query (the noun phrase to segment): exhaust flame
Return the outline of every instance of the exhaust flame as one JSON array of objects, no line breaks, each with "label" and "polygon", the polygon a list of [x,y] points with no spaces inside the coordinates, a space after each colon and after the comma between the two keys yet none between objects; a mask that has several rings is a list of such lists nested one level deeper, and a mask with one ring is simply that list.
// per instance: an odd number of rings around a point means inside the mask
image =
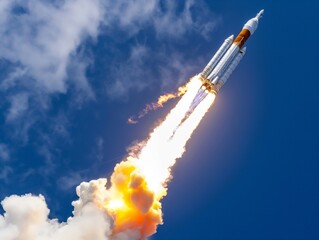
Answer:
[{"label": "exhaust flame", "polygon": [[[185,94],[160,125],[153,130],[148,139],[133,146],[127,158],[123,161],[117,164],[111,177],[111,187],[106,187],[107,179],[103,178],[82,183],[75,189],[79,199],[71,203],[74,208],[73,214],[65,223],[60,223],[55,219],[49,219],[49,210],[42,195],[36,196],[29,194],[21,196],[13,195],[4,199],[1,203],[6,214],[0,216],[0,240],[67,240],[71,239],[92,240],[142,240],[155,233],[158,225],[163,223],[162,217],[161,200],[167,193],[167,183],[171,178],[171,168],[184,152],[186,143],[213,102],[216,95],[208,94],[203,100],[198,92],[202,84],[198,77],[194,77],[186,86],[187,90]],[[191,104],[196,101],[196,108]],[[187,114],[191,108],[191,113]]]},{"label": "exhaust flame", "polygon": [[133,124],[137,124],[139,119],[143,118],[144,116],[148,114],[149,111],[153,111],[159,108],[162,108],[166,102],[172,99],[182,96],[186,93],[187,89],[187,85],[186,85],[179,87],[179,89],[174,93],[169,93],[162,95],[158,98],[157,102],[153,102],[149,104],[146,104],[145,108],[136,116],[133,116],[128,119],[128,123]]},{"label": "exhaust flame", "polygon": [[[160,200],[167,194],[167,183],[171,178],[171,168],[175,163],[177,159],[181,157],[185,150],[185,146],[188,140],[209,108],[213,103],[216,95],[210,94],[200,103],[189,117],[181,124],[180,123],[186,114],[202,83],[199,78],[195,77],[186,86],[187,91],[175,107],[171,111],[160,125],[154,129],[149,138],[142,146],[139,146],[139,154],[129,154],[126,160],[116,165],[114,172],[111,178],[112,186],[108,189],[109,197],[102,207],[106,209],[114,219],[114,223],[113,236],[115,237],[125,231],[132,230],[138,231],[141,240],[155,233],[157,225],[163,223]],[[164,102],[171,97],[166,95]],[[163,97],[162,95],[159,100]]]}]

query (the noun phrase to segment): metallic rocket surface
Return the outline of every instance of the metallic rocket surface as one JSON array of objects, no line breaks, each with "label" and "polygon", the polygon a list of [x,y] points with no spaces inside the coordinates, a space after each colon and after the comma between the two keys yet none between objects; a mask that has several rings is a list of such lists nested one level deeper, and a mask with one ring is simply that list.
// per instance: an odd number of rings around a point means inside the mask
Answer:
[{"label": "metallic rocket surface", "polygon": [[[258,26],[258,23],[264,12],[262,9],[255,17],[251,19],[246,23],[241,31],[235,39],[233,35],[227,38],[212,58],[204,69],[199,75],[202,82],[202,85],[191,103],[189,108],[184,117],[179,124],[176,129],[184,123],[193,112],[196,108],[205,98],[209,92],[217,94],[221,87],[225,84],[227,80],[238,65],[244,56],[246,52],[246,47],[243,47],[248,38],[254,33]],[[175,130],[172,136],[174,136],[176,130]]]},{"label": "metallic rocket surface", "polygon": [[246,51],[246,47],[242,48],[248,39],[254,33],[258,26],[259,21],[263,14],[265,10],[261,10],[255,17],[251,19],[246,23],[241,31],[238,35],[234,41],[233,35],[226,39],[219,49],[204,69],[200,74],[201,79],[203,83],[203,88],[215,94],[216,94],[225,83],[244,56]]}]

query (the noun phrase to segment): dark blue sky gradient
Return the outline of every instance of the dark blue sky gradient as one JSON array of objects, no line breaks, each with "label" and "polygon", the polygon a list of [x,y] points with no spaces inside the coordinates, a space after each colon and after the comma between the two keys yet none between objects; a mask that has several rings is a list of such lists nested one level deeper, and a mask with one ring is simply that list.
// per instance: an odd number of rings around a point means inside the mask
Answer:
[{"label": "dark blue sky gradient", "polygon": [[[74,107],[74,93],[54,96],[49,111],[38,114],[46,120],[37,122],[29,131],[27,144],[14,138],[15,127],[7,126],[0,129],[0,140],[10,145],[13,169],[9,179],[0,182],[0,199],[13,194],[31,193],[44,195],[51,210],[50,217],[65,221],[72,213],[71,201],[75,199],[75,186],[82,181],[110,176],[115,165],[126,153],[126,148],[136,140],[143,140],[160,119],[165,116],[177,101],[172,101],[164,108],[150,114],[137,125],[128,125],[126,121],[128,117],[140,111],[146,103],[153,101],[165,91],[175,91],[178,85],[173,74],[164,87],[156,80],[160,70],[155,65],[165,63],[164,59],[150,58],[142,66],[145,70],[145,80],[153,83],[141,92],[132,91],[122,99],[110,99],[105,93],[105,84],[115,78],[108,72],[111,65],[126,60],[131,46],[138,43],[145,44],[154,51],[154,56],[164,55],[175,49],[184,54],[186,64],[190,59],[198,63],[187,70],[188,78],[200,72],[213,54],[227,37],[240,31],[245,22],[254,16],[261,9],[265,8],[265,13],[256,32],[247,43],[247,51],[243,60],[220,92],[215,102],[188,143],[186,152],[173,169],[174,177],[169,185],[168,196],[163,199],[164,224],[151,239],[155,240],[164,239],[242,239],[249,240],[292,239],[319,240],[319,65],[318,61],[319,47],[319,26],[318,15],[319,3],[310,0],[280,1],[207,1],[207,5],[213,17],[221,18],[212,34],[207,40],[192,32],[181,39],[166,39],[161,42],[150,27],[131,38],[120,40],[123,34],[120,30],[111,35],[102,35],[94,42],[88,41],[86,45],[94,59],[94,64],[86,71],[96,95],[96,100],[88,102],[78,108]],[[57,129],[50,129],[48,122],[65,120],[68,133],[56,135]],[[64,186],[65,176],[75,181],[69,186]],[[52,154],[50,161],[45,158],[45,148]],[[4,62],[0,62],[1,69],[7,69]],[[3,125],[5,121],[2,113],[0,120]],[[1,104],[0,109],[6,108]]]},{"label": "dark blue sky gradient", "polygon": [[216,49],[223,39],[238,31],[248,18],[260,9],[265,8],[265,14],[255,34],[248,42],[246,56],[220,93],[213,108],[207,115],[189,143],[187,153],[174,169],[174,178],[169,187],[169,195],[164,200],[164,226],[160,227],[157,235],[152,239],[319,239],[319,174],[319,124],[319,90],[318,59],[319,47],[315,40],[319,37],[319,24],[317,14],[318,4],[312,1],[220,1],[209,3],[213,11],[222,13],[223,21],[214,34],[211,44],[207,43],[206,47]]}]

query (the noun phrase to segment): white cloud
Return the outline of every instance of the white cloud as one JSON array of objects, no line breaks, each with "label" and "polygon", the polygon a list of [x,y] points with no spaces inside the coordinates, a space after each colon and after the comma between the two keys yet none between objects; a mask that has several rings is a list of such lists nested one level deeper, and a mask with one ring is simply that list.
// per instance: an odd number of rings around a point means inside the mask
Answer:
[{"label": "white cloud", "polygon": [[[167,0],[136,0],[132,1],[120,0],[116,1],[106,0],[55,0],[51,1],[27,0],[2,0],[0,4],[0,58],[13,65],[12,69],[7,71],[7,76],[0,84],[0,92],[10,92],[9,97],[10,106],[6,117],[8,122],[23,116],[23,112],[28,111],[28,99],[34,99],[40,109],[48,109],[51,95],[57,93],[68,93],[69,85],[76,86],[73,88],[75,102],[80,104],[88,99],[94,99],[95,95],[86,75],[87,68],[92,62],[92,57],[88,57],[83,49],[87,39],[95,39],[104,28],[103,34],[112,35],[114,31],[123,31],[125,37],[130,37],[148,27],[154,29],[158,37],[162,39],[179,38],[184,37],[185,33],[195,31],[204,36],[214,27],[214,21],[203,20],[207,15],[207,10],[202,1],[187,0],[180,4]],[[144,89],[152,84],[151,78],[142,79],[143,73],[148,71],[144,67],[145,62],[152,54],[147,45],[137,44],[131,48],[131,55],[128,60],[117,64],[117,68],[112,70],[111,74],[116,81],[106,84],[109,88],[107,92],[111,97],[118,95],[122,97],[133,89],[138,91]],[[195,18],[191,12],[196,8],[202,12],[203,17]],[[19,108],[16,104],[19,100],[24,104]],[[128,77],[131,73],[133,77]],[[20,91],[24,91],[23,96]]]},{"label": "white cloud", "polygon": [[14,126],[12,130],[13,136],[25,143],[27,142],[29,129],[35,122],[47,120],[44,113],[50,108],[51,98],[54,94],[67,94],[70,84],[74,93],[74,102],[80,104],[84,101],[96,98],[86,76],[86,69],[92,60],[85,57],[83,53],[83,43],[88,39],[96,39],[99,33],[99,28],[104,16],[104,9],[100,0],[55,0],[51,1],[35,0],[1,0],[0,5],[0,59],[6,63],[1,70],[5,79],[0,79],[0,91],[3,95],[4,111],[6,123]]},{"label": "white cloud", "polygon": [[[207,31],[211,31],[215,27],[216,19],[211,20],[212,16],[203,1],[187,0],[182,3],[177,3],[176,1],[164,0],[142,0],[128,1],[124,0],[112,1],[104,1],[105,10],[106,8],[105,24],[110,27],[114,25],[125,31],[130,36],[144,29],[145,27],[150,26],[154,28],[157,35],[163,38],[167,38],[174,37],[178,38],[183,36],[187,31],[197,31],[203,35],[207,34]],[[193,10],[200,11],[199,17],[195,18],[192,13]]]},{"label": "white cloud", "polygon": [[[195,60],[189,61],[180,50],[172,50],[169,40],[173,39],[177,43],[190,32],[206,37],[214,26],[215,20],[208,21],[208,13],[207,6],[201,1],[187,0],[181,3],[177,3],[167,0],[114,0],[0,0],[0,72],[3,77],[0,81],[0,96],[2,101],[0,106],[7,124],[3,126],[7,138],[20,141],[25,146],[28,142],[31,128],[37,141],[35,152],[40,153],[49,167],[46,169],[55,169],[53,165],[48,163],[55,161],[56,139],[67,138],[67,143],[72,141],[69,131],[69,125],[67,119],[72,119],[73,109],[81,107],[83,102],[97,98],[95,90],[91,85],[87,74],[88,66],[94,66],[94,56],[88,46],[100,39],[96,37],[102,34],[109,36],[113,39],[119,39],[126,46],[125,50],[117,49],[112,53],[120,52],[119,56],[115,62],[111,61],[102,66],[96,67],[108,69],[105,78],[109,81],[98,85],[108,87],[100,91],[112,98],[129,98],[129,91],[142,91],[155,85],[166,88],[175,86],[186,80],[188,74],[193,68]],[[61,110],[49,112],[53,99],[59,101],[59,94],[68,94],[65,105],[58,106]],[[141,43],[137,40],[131,40],[146,29],[152,36],[150,41],[146,40]],[[42,135],[48,136],[51,141],[42,141]],[[156,43],[156,50],[149,42]],[[109,48],[108,42],[105,42],[104,48]],[[152,69],[147,68],[152,60]],[[194,15],[194,10],[202,12],[198,14]]]},{"label": "white cloud", "polygon": [[[207,12],[201,1],[187,0],[183,5],[181,11],[177,9],[177,3],[166,0],[143,0],[127,1],[121,0],[115,1],[89,0],[49,1],[27,0],[2,0],[0,6],[0,36],[1,40],[0,51],[0,57],[18,66],[10,73],[1,85],[2,90],[7,90],[19,84],[32,87],[33,91],[52,93],[66,93],[71,79],[78,88],[85,91],[88,98],[94,98],[94,94],[86,77],[85,71],[90,61],[81,55],[77,50],[88,38],[96,38],[100,33],[101,24],[107,27],[106,34],[113,34],[107,29],[121,29],[130,37],[147,26],[152,26],[160,38],[181,37],[187,32],[195,30],[204,35],[214,26],[213,22],[208,20],[204,23],[192,16],[192,9],[198,6],[203,13]],[[123,85],[120,79],[113,87],[121,93]],[[144,86],[137,86],[138,90]]]},{"label": "white cloud", "polygon": [[22,115],[28,108],[29,95],[26,93],[19,93],[10,97],[9,96],[10,107],[6,117],[6,121],[9,122],[13,121]]},{"label": "white cloud", "polygon": [[[115,5],[113,16],[119,16],[114,18],[119,20],[114,26],[119,26],[123,31],[127,31],[129,37],[134,34],[147,28],[153,29],[157,38],[156,47],[148,45],[146,41],[143,44],[137,43],[130,45],[130,53],[127,58],[119,62],[114,62],[111,68],[111,81],[106,84],[106,92],[111,98],[128,99],[130,91],[140,91],[151,86],[155,83],[164,86],[169,82],[180,84],[189,78],[190,70],[194,68],[196,59],[187,59],[182,51],[177,49],[170,49],[171,45],[185,41],[185,36],[189,33],[196,34],[206,39],[215,27],[219,19],[212,16],[207,7],[202,1],[187,0],[182,3],[166,0],[159,1],[151,0],[147,5],[145,0],[136,0],[132,2],[117,1]],[[153,62],[152,69],[148,69],[149,61]]]},{"label": "white cloud", "polygon": [[164,12],[157,12],[157,16],[158,17],[154,18],[154,22],[155,28],[158,34],[179,37],[185,33],[185,32],[190,30],[194,27],[192,26],[194,23],[191,14],[190,9],[194,2],[193,0],[186,0],[184,8],[180,14],[176,14],[177,3],[174,1],[164,1],[165,8],[168,9]]},{"label": "white cloud", "polygon": [[2,0],[0,3],[0,24],[2,24],[6,21],[7,17],[7,14],[6,14],[13,1],[9,0]]},{"label": "white cloud", "polygon": [[136,45],[131,48],[130,55],[126,61],[119,65],[114,67],[113,70],[112,75],[115,80],[116,81],[107,83],[107,87],[106,90],[108,95],[113,98],[117,98],[121,97],[122,98],[127,97],[127,93],[131,91],[132,89],[137,90],[142,90],[151,83],[152,79],[147,77],[150,71],[144,67],[145,59],[151,56],[151,54],[145,46],[141,45]]},{"label": "white cloud", "polygon": [[[3,19],[0,23],[0,35],[1,39],[0,52],[0,56],[8,61],[22,65],[25,70],[25,75],[33,79],[36,85],[49,93],[60,92],[65,92],[67,87],[66,80],[69,61],[74,57],[76,58],[76,49],[87,36],[96,37],[98,33],[98,27],[103,15],[99,0],[94,0],[90,1],[80,0],[60,1],[59,5],[48,2],[32,0],[23,1],[17,0],[3,5],[0,11],[3,15]],[[13,10],[19,6],[21,10]]]},{"label": "white cloud", "polygon": [[160,0],[133,0],[135,1],[118,0],[116,1],[108,0],[104,1],[104,5],[106,12],[104,24],[110,28],[115,27],[125,31],[128,36],[131,36],[140,31],[142,27],[149,23],[154,16],[154,13],[158,7]]},{"label": "white cloud", "polygon": [[61,189],[65,191],[68,191],[73,188],[82,181],[83,181],[85,177],[79,172],[72,172],[62,177],[57,180],[58,186]]}]

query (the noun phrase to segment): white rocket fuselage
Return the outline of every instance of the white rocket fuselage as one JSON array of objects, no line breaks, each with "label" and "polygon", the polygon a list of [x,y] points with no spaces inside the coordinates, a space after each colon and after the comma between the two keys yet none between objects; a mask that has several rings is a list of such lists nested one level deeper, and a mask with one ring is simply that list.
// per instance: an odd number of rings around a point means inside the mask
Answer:
[{"label": "white rocket fuselage", "polygon": [[237,66],[244,56],[246,51],[246,47],[243,48],[243,46],[250,36],[254,33],[258,26],[259,19],[263,16],[264,10],[261,10],[256,16],[248,21],[244,26],[242,30],[233,41],[233,35],[226,39],[222,45],[201,73],[200,75],[203,82],[203,87],[207,90],[216,94],[220,89],[224,85],[231,74]]}]

